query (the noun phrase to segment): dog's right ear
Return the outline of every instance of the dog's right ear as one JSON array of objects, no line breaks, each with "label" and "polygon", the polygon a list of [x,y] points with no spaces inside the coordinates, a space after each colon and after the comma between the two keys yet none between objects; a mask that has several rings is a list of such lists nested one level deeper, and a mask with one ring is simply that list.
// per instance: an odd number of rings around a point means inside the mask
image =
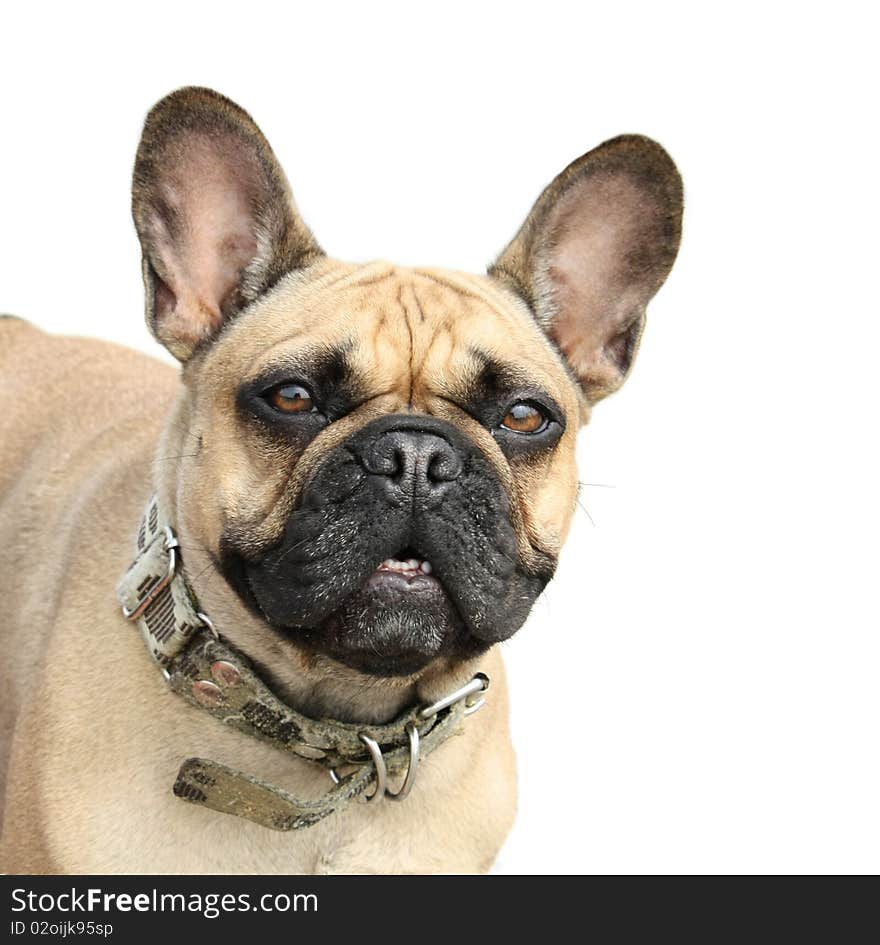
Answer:
[{"label": "dog's right ear", "polygon": [[132,191],[132,213],[142,248],[147,321],[154,336],[184,363],[201,344],[213,337],[221,326],[291,270],[307,266],[324,254],[297,213],[286,178],[264,136],[249,115],[232,101],[209,89],[191,87],[177,90],[157,103],[147,116],[135,163]]}]

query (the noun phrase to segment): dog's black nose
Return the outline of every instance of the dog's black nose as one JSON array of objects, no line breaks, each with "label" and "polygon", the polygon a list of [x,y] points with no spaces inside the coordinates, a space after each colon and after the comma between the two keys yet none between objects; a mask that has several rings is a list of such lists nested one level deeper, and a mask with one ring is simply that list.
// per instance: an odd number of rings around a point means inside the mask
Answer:
[{"label": "dog's black nose", "polygon": [[410,497],[426,500],[439,497],[447,484],[457,479],[462,471],[462,460],[457,450],[442,436],[423,431],[410,429],[392,429],[380,434],[364,446],[361,452],[362,467],[371,475],[378,478],[390,498],[399,499]]}]

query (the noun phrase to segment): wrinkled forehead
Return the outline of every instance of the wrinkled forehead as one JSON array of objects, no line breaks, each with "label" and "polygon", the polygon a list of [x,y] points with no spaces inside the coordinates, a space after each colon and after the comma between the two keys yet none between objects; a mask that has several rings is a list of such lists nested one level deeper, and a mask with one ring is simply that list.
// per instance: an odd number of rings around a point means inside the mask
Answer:
[{"label": "wrinkled forehead", "polygon": [[523,304],[485,278],[438,270],[406,269],[379,262],[357,266],[327,261],[305,272],[288,276],[227,329],[207,354],[203,371],[213,378],[246,382],[269,376],[307,377],[320,372],[338,383],[355,377],[363,396],[397,395],[418,410],[433,396],[455,400],[483,389],[487,395],[540,390],[552,396],[566,413],[576,413],[579,404],[562,362]]}]

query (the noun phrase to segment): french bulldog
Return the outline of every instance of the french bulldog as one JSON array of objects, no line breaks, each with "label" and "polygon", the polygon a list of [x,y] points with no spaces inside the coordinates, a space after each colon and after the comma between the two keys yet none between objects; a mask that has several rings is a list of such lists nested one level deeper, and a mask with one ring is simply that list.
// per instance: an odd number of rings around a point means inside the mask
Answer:
[{"label": "french bulldog", "polygon": [[[608,141],[574,161],[541,194],[525,222],[485,275],[328,258],[298,213],[282,169],[258,126],[239,106],[208,88],[184,88],[158,102],[146,119],[133,174],[133,217],[142,248],[147,326],[181,364],[180,371],[107,342],[50,336],[14,317],[0,320],[0,556],[3,818],[0,867],[9,872],[250,873],[486,872],[515,818],[516,786],[500,643],[516,633],[552,575],[576,504],[575,440],[595,404],[621,386],[634,364],[648,303],[669,274],[680,240],[683,186],[670,156],[654,141],[630,134]],[[327,768],[214,720],[174,695],[116,600],[113,588],[128,567],[143,508],[153,493],[172,526],[186,581],[214,629],[281,701],[306,715],[347,725],[382,726],[406,708],[438,700],[480,672],[492,681],[483,706],[425,760],[404,803],[353,803],[303,830],[283,832],[182,801],[170,789],[182,758],[204,752],[309,798],[330,787]]]}]

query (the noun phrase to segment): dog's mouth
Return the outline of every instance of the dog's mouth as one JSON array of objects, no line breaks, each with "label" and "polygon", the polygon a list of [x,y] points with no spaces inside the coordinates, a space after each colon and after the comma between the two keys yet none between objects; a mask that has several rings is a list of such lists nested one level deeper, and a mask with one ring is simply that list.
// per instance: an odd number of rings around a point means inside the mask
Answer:
[{"label": "dog's mouth", "polygon": [[396,589],[403,593],[419,595],[423,600],[427,595],[436,594],[448,597],[439,575],[435,572],[430,560],[408,547],[381,562],[365,583],[363,591],[381,593],[383,589]]},{"label": "dog's mouth", "polygon": [[426,577],[432,575],[433,567],[428,559],[420,556],[412,547],[406,547],[393,557],[384,560],[378,567],[374,575],[385,573],[397,574],[409,580],[421,577]]},{"label": "dog's mouth", "polygon": [[346,664],[376,675],[405,675],[416,672],[444,653],[451,655],[463,647],[471,651],[465,624],[442,580],[429,559],[412,546],[407,546],[381,562],[358,589],[343,601],[320,627],[306,633],[304,637]]}]

